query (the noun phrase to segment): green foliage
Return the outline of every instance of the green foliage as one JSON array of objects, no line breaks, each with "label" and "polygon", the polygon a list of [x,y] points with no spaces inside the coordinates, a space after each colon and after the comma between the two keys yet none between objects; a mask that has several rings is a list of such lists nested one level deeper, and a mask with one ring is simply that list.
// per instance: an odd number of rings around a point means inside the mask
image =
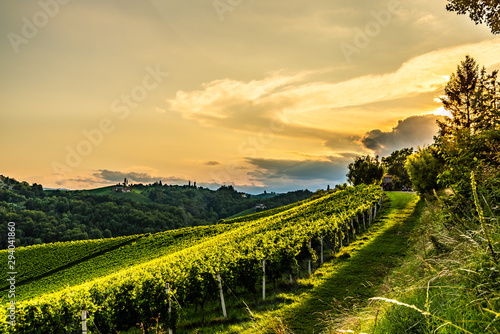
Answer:
[{"label": "green foliage", "polygon": [[[438,198],[437,203],[428,202],[430,216],[416,245],[423,245],[418,270],[411,268],[411,273],[420,272],[416,282],[404,290],[413,292],[403,294],[395,306],[391,307],[377,327],[376,333],[397,332],[433,333],[498,333],[500,314],[499,294],[500,286],[497,255],[500,243],[498,202],[500,198],[500,184],[499,155],[500,140],[499,85],[496,78],[497,72],[488,75],[483,67],[481,71],[474,60],[468,56],[451,76],[442,99],[444,108],[453,116],[439,123],[440,131],[434,146],[423,149],[408,158],[406,165],[415,188],[422,193],[429,192],[436,187],[436,174],[440,186],[452,188],[447,198]],[[490,2],[450,1],[457,10],[483,10]]]},{"label": "green foliage", "polygon": [[411,183],[409,175],[405,168],[405,164],[407,157],[413,154],[413,148],[403,148],[403,149],[392,152],[390,156],[382,158],[382,163],[387,174],[394,176],[392,180],[393,185],[396,190],[400,190],[404,187],[411,187]]},{"label": "green foliage", "polygon": [[[190,226],[206,225],[215,223],[220,219],[247,209],[255,207],[255,203],[262,203],[271,209],[309,198],[313,193],[301,190],[273,196],[265,199],[249,198],[232,187],[222,187],[216,191],[192,186],[169,186],[156,183],[152,185],[134,185],[131,193],[115,193],[108,187],[90,191],[51,191],[44,193],[42,187],[36,184],[30,185],[25,182],[18,182],[13,179],[1,176],[0,181],[0,220],[16,222],[17,247],[51,242],[76,240],[97,239],[104,237],[131,235],[145,233],[153,233]],[[7,238],[0,238],[0,248],[7,248]],[[6,227],[3,223],[0,227],[0,235],[6,233]]]},{"label": "green foliage", "polygon": [[[147,261],[150,257],[143,255],[157,253],[157,258],[145,263],[135,265],[104,277],[97,278],[99,274],[95,273],[95,279],[76,286],[68,282],[78,276],[74,274],[66,275],[68,281],[60,282],[62,286],[69,284],[68,288],[52,294],[44,294],[26,301],[19,301],[16,306],[17,321],[22,324],[14,329],[9,327],[4,333],[51,333],[77,330],[79,310],[86,309],[90,311],[92,319],[101,332],[109,333],[134,327],[139,320],[148,328],[157,320],[161,322],[167,321],[164,315],[167,298],[162,289],[167,281],[171,286],[175,298],[182,305],[204,305],[207,301],[215,298],[217,290],[215,275],[219,271],[223,279],[236,286],[252,290],[251,286],[262,273],[260,262],[265,257],[271,278],[276,277],[278,271],[292,268],[303,247],[310,240],[323,236],[330,238],[336,234],[339,226],[343,225],[346,232],[350,227],[349,218],[365,211],[378,202],[382,193],[378,186],[353,187],[318,198],[303,202],[302,204],[276,214],[243,223],[225,224],[191,229],[193,238],[188,243],[176,237],[170,252],[160,253],[161,247],[143,247],[141,251],[135,250],[130,253],[140,260]],[[103,266],[113,266],[116,260],[121,264],[127,263],[126,251],[133,248],[133,243],[98,259]],[[218,229],[224,233],[204,235],[206,229]],[[0,319],[6,319],[6,307],[1,307]],[[314,260],[316,256],[313,247],[308,250]],[[249,279],[241,283],[235,279],[244,276]],[[60,316],[65,312],[69,312],[67,317]],[[137,244],[148,238],[141,238]]]},{"label": "green foliage", "polygon": [[456,12],[461,15],[468,14],[470,19],[477,24],[485,23],[491,30],[493,34],[500,34],[500,8],[497,0],[484,0],[480,1],[476,0],[448,0],[448,4],[446,6],[446,10]]},{"label": "green foliage", "polygon": [[356,157],[355,161],[349,164],[348,167],[347,179],[350,184],[356,186],[361,184],[365,184],[369,185],[373,184],[380,185],[381,182],[384,175],[384,171],[383,167],[381,163],[378,159],[378,156],[374,158],[368,155],[366,156],[360,156]]},{"label": "green foliage", "polygon": [[[225,224],[244,222],[275,215],[281,212],[286,211],[300,205],[304,203],[309,200],[303,200],[286,205],[280,206],[276,208],[254,213],[249,215],[219,221],[218,223],[220,224],[224,223]],[[311,199],[318,198],[315,194]]]},{"label": "green foliage", "polygon": [[[55,292],[67,287],[75,286],[109,274],[177,252],[187,247],[196,245],[205,239],[228,231],[238,226],[224,225],[213,225],[193,228],[187,228],[163,232],[152,235],[143,235],[108,239],[102,241],[102,251],[88,252],[96,241],[92,240],[64,243],[47,244],[16,249],[16,257],[19,261],[15,264],[19,274],[16,289],[18,295],[17,300],[26,300],[44,294]],[[67,262],[69,256],[72,262]],[[70,254],[62,255],[66,251]],[[32,252],[33,248],[39,251]],[[41,269],[40,274],[36,269]]]},{"label": "green foliage", "polygon": [[452,73],[448,82],[445,87],[445,94],[441,98],[444,108],[450,113],[452,117],[445,117],[444,121],[438,121],[441,136],[452,136],[458,131],[462,129],[469,129],[471,134],[491,129],[497,128],[499,124],[499,108],[498,103],[499,97],[499,84],[497,80],[497,70],[488,75],[484,66],[480,71],[479,66],[472,57],[466,56],[465,60],[458,65],[456,73]]},{"label": "green foliage", "polygon": [[432,193],[433,190],[438,188],[438,175],[443,171],[443,164],[440,158],[439,158],[437,149],[434,145],[429,147],[419,148],[417,152],[407,157],[405,167],[409,175],[413,187],[418,193],[423,194]]},{"label": "green foliage", "polygon": [[443,122],[438,122],[440,129],[440,134],[436,139],[436,144],[439,148],[439,153],[445,162],[445,169],[438,179],[441,185],[452,188],[456,194],[468,198],[472,195],[469,177],[472,170],[479,175],[484,173],[488,174],[499,166],[499,159],[498,148],[500,144],[500,86],[496,78],[497,72],[488,75],[483,67],[481,71],[473,58],[467,56],[457,68],[457,72],[452,74],[445,88],[445,94],[442,98],[444,108],[452,114],[452,118],[446,117]]},{"label": "green foliage", "polygon": [[377,322],[374,333],[398,333],[402,332],[423,333],[498,333],[500,316],[500,273],[498,269],[497,256],[500,246],[500,233],[498,200],[499,186],[491,187],[486,191],[484,182],[476,183],[472,175],[473,200],[462,202],[459,208],[455,202],[456,197],[446,198],[438,197],[433,201],[427,201],[426,210],[419,223],[420,232],[413,235],[414,252],[395,276],[391,290],[398,293],[394,297],[398,302],[388,308]]},{"label": "green foliage", "polygon": [[[110,239],[92,240],[78,241],[29,246],[17,248],[15,252],[16,266],[18,273],[16,276],[16,282],[18,286],[23,282],[46,274],[69,265],[71,265],[90,257],[94,257],[100,253],[106,252],[140,238],[140,236],[134,235],[135,236],[122,237]],[[6,280],[8,277],[7,270],[0,273],[0,290],[5,289],[8,285]],[[7,263],[8,250],[0,250],[0,259],[6,259],[3,263]]]},{"label": "green foliage", "polygon": [[494,173],[499,164],[500,131],[496,130],[489,130],[480,132],[472,135],[467,129],[461,129],[455,133],[453,139],[441,138],[440,140],[439,151],[445,162],[445,169],[438,178],[441,184],[451,187],[456,194],[462,195],[468,197],[472,195],[469,177],[471,171],[475,171],[481,177],[487,177]]}]

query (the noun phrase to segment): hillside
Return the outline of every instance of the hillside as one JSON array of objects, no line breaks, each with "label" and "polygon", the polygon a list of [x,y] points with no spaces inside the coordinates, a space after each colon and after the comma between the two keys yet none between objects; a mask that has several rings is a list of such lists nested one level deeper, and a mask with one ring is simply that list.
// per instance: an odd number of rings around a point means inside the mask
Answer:
[{"label": "hillside", "polygon": [[[159,314],[161,323],[175,325],[172,321],[184,321],[189,318],[169,318],[165,312],[165,281],[171,285],[176,301],[183,305],[184,312],[200,307],[204,309],[216,301],[217,281],[214,275],[219,272],[224,282],[224,293],[234,293],[250,297],[259,289],[259,278],[262,272],[262,258],[266,259],[266,274],[269,285],[276,284],[287,271],[298,279],[304,275],[303,261],[322,262],[321,248],[338,250],[369,226],[377,209],[369,209],[375,204],[379,207],[381,192],[379,188],[363,186],[330,193],[275,212],[239,222],[171,231],[153,235],[142,235],[111,247],[100,246],[101,250],[85,250],[78,255],[78,248],[92,241],[87,241],[75,246],[71,243],[36,246],[41,248],[31,252],[32,247],[16,249],[21,258],[25,251],[34,263],[45,263],[47,267],[46,274],[40,276],[36,271],[20,266],[17,271],[32,272],[31,277],[24,277],[16,291],[19,295],[16,313],[21,332],[28,332],[35,327],[44,329],[39,333],[53,333],[59,328],[72,328],[77,322],[79,310],[84,302],[100,332],[109,332],[128,329],[141,322],[146,326],[152,326],[151,317]],[[71,246],[73,257],[65,260],[52,255],[59,251],[63,253]],[[74,315],[64,319],[56,316],[62,308]],[[44,247],[51,247],[51,251],[43,252]],[[46,303],[51,303],[50,312],[46,307]],[[325,244],[319,243],[322,236]]]},{"label": "hillside", "polygon": [[[82,240],[115,237],[146,233],[155,233],[179,228],[214,224],[220,220],[247,210],[255,210],[256,205],[270,209],[307,199],[314,194],[306,190],[296,191],[283,194],[273,194],[266,198],[254,198],[247,194],[236,191],[232,186],[222,186],[217,191],[191,185],[180,186],[174,185],[163,185],[159,182],[148,185],[137,184],[130,187],[129,191],[113,191],[114,186],[82,191],[62,191],[56,190],[44,191],[42,186],[37,184],[30,185],[26,182],[20,182],[8,177],[0,176],[0,220],[16,222],[17,226],[16,245],[23,246],[62,241]],[[6,248],[6,238],[0,240],[0,248]],[[6,233],[6,225],[0,225],[0,233]]]}]

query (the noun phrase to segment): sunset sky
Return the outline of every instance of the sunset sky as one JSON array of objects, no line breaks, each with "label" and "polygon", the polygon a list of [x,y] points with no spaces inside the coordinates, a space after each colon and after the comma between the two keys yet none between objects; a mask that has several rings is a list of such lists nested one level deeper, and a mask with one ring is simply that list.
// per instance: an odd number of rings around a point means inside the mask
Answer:
[{"label": "sunset sky", "polygon": [[500,37],[492,35],[488,28],[445,10],[446,0],[374,0],[356,1],[334,0],[144,0],[72,1],[64,0],[15,1],[0,1],[0,88],[1,92],[0,174],[52,188],[85,189],[114,184],[126,177],[135,182],[149,183],[158,180],[170,184],[182,184],[190,180],[214,189],[223,184],[234,184],[238,190],[252,192],[326,188],[346,181],[347,164],[360,154],[386,156],[394,150],[431,143],[436,130],[435,118],[444,111],[436,100],[442,93],[448,77],[467,53],[490,71],[500,67]]}]

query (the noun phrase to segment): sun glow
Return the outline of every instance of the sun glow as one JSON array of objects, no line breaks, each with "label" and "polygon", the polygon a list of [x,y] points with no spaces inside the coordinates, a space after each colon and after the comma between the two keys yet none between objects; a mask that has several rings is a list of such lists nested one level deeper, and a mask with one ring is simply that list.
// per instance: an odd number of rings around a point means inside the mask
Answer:
[{"label": "sun glow", "polygon": [[442,116],[446,116],[451,118],[452,116],[450,112],[444,109],[444,107],[440,107],[434,111],[433,114],[436,115]]}]

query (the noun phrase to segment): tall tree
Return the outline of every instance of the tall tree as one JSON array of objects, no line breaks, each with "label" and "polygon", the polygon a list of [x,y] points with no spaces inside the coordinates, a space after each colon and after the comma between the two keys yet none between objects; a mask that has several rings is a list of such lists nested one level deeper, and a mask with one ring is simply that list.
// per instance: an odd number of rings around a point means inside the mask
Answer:
[{"label": "tall tree", "polygon": [[349,172],[346,174],[348,182],[352,185],[356,186],[360,184],[380,184],[382,180],[384,173],[384,169],[381,163],[378,159],[378,156],[374,158],[368,155],[366,156],[360,156],[356,157],[355,161],[348,165]]},{"label": "tall tree", "polygon": [[500,4],[498,0],[449,0],[445,8],[449,11],[456,12],[460,15],[469,14],[470,19],[477,24],[485,23],[491,30],[493,34],[500,34]]},{"label": "tall tree", "polygon": [[468,129],[468,132],[473,133],[483,130],[493,128],[499,124],[494,121],[498,119],[499,107],[499,89],[497,79],[497,70],[490,74],[487,73],[484,67],[480,70],[478,65],[474,59],[467,55],[465,59],[457,67],[457,71],[451,75],[449,80],[445,87],[445,93],[441,98],[444,109],[448,111],[452,117],[445,117],[444,121],[438,121],[441,136],[452,136],[462,129]]},{"label": "tall tree", "polygon": [[498,166],[497,157],[493,155],[491,148],[500,145],[498,137],[500,126],[500,115],[499,111],[500,91],[496,71],[490,74],[487,73],[484,67],[480,70],[473,57],[468,56],[458,65],[457,72],[452,74],[445,88],[445,95],[441,98],[444,107],[453,117],[445,117],[443,122],[438,122],[440,129],[440,133],[436,140],[436,144],[439,148],[440,156],[444,159],[446,167],[439,179],[443,186],[452,186],[456,192],[467,194],[471,192],[469,175],[471,171],[476,171],[480,176],[484,166]]}]

